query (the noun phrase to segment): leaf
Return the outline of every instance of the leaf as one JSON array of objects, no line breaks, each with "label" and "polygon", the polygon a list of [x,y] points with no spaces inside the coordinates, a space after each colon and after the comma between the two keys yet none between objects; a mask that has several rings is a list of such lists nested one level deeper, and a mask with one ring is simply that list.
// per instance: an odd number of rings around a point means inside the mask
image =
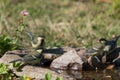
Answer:
[{"label": "leaf", "polygon": [[56,80],[62,80],[62,77],[57,77]]},{"label": "leaf", "polygon": [[0,74],[7,74],[8,72],[8,65],[6,65],[2,63],[0,65]]},{"label": "leaf", "polygon": [[21,80],[32,80],[32,78],[30,77],[25,76],[21,76],[20,79]]},{"label": "leaf", "polygon": [[5,35],[1,35],[3,36],[0,36],[0,54],[1,56],[6,52],[10,50],[13,50],[17,48],[17,47],[16,43],[15,45],[13,39]]},{"label": "leaf", "polygon": [[45,76],[45,80],[52,80],[52,76],[51,73],[48,72]]}]

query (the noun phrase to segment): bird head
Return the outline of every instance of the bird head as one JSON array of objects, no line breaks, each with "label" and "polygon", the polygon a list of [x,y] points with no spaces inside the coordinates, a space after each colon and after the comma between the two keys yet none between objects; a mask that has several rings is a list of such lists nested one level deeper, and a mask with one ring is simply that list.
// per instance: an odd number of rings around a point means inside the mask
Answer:
[{"label": "bird head", "polygon": [[46,37],[42,36],[38,36],[40,37],[37,37],[37,42],[32,41],[31,43],[33,48],[38,49],[44,48],[43,47],[45,43],[44,38]]},{"label": "bird head", "polygon": [[45,37],[44,36],[40,36],[38,37],[37,38],[38,41],[44,40]]},{"label": "bird head", "polygon": [[101,38],[99,41],[100,43],[104,45],[104,47],[103,51],[109,52],[113,50],[117,47],[117,42],[120,37],[120,35],[118,36],[111,38],[113,39],[107,40],[105,38]]}]

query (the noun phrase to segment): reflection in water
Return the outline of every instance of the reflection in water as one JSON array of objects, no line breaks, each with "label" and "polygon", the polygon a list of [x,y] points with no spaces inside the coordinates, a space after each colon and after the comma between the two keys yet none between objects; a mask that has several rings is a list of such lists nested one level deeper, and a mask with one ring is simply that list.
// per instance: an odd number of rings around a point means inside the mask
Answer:
[{"label": "reflection in water", "polygon": [[96,71],[83,71],[83,78],[80,80],[119,80],[120,78],[120,69],[108,70],[110,69],[106,70],[100,70],[99,72],[99,69],[96,73]]}]

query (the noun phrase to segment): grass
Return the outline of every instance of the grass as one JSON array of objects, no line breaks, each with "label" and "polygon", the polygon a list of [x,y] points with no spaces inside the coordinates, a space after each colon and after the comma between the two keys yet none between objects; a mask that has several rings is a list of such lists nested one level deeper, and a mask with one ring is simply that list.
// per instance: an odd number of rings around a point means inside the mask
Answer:
[{"label": "grass", "polygon": [[15,34],[15,30],[17,29],[18,25],[18,21],[21,17],[20,12],[23,10],[27,10],[29,13],[29,17],[28,15],[26,21],[28,25],[27,29],[28,28],[33,34],[34,32],[35,36],[41,35],[45,35],[46,39],[46,47],[60,47],[64,46],[79,47],[84,47],[86,48],[98,43],[98,39],[102,37],[109,38],[115,35],[119,35],[119,31],[120,21],[119,17],[117,17],[116,13],[111,13],[111,11],[116,9],[116,6],[115,9],[111,5],[113,4],[111,3],[101,3],[99,2],[95,3],[91,1],[87,2],[82,2],[78,0],[49,0],[51,1],[45,0],[40,0],[36,1],[32,0],[1,0],[0,3],[0,34],[7,34],[11,36],[12,38]]}]

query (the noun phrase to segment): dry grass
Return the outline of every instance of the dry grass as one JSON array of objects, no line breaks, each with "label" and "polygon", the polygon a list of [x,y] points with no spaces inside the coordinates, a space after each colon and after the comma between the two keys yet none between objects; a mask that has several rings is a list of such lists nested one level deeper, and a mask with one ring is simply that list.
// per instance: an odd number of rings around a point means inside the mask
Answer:
[{"label": "dry grass", "polygon": [[46,46],[49,47],[55,47],[55,46],[59,47],[63,46],[82,47],[89,47],[97,43],[98,43],[98,39],[102,37],[109,38],[115,35],[119,35],[119,32],[120,20],[117,18],[112,17],[110,12],[111,4],[112,3],[100,3],[86,2],[82,2],[78,0],[70,0],[72,1],[66,0],[53,0],[49,1],[41,0],[37,1],[31,0],[27,0],[19,2],[19,0],[17,3],[17,0],[9,1],[11,0],[1,0],[0,3],[0,34],[4,34],[3,33],[7,34],[11,36],[15,35],[15,31],[18,26],[18,20],[21,18],[20,11],[25,10],[26,10],[31,14],[27,17],[26,21],[28,24],[28,29],[36,35],[36,36],[41,35],[45,35],[46,37]]}]

